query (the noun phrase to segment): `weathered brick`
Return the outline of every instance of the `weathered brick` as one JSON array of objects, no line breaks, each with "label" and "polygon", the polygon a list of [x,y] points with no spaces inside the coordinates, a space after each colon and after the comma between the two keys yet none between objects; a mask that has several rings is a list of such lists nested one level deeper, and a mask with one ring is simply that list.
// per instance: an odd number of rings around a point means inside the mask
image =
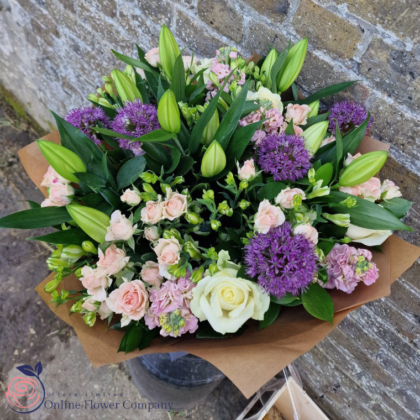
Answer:
[{"label": "weathered brick", "polygon": [[171,2],[164,0],[138,0],[137,2],[139,9],[140,14],[146,17],[156,24],[160,25],[165,24],[170,27],[173,15],[173,6]]},{"label": "weathered brick", "polygon": [[101,11],[107,16],[113,19],[117,17],[117,7],[116,0],[101,0],[99,3]]},{"label": "weathered brick", "polygon": [[289,10],[290,5],[288,0],[244,0],[246,3],[260,13],[266,16],[272,20],[272,21],[280,23],[283,22]]},{"label": "weathered brick", "polygon": [[216,51],[221,45],[220,40],[210,34],[201,26],[197,20],[193,19],[188,15],[180,10],[178,13],[176,29],[176,36],[178,40],[184,42],[182,43],[199,56],[214,57]]},{"label": "weathered brick", "polygon": [[198,5],[198,16],[204,21],[220,33],[237,42],[240,42],[242,38],[243,28],[243,16],[237,12],[234,7],[230,6],[225,0],[199,0]]},{"label": "weathered brick", "polygon": [[418,0],[401,0],[397,1],[385,0],[380,1],[364,0],[334,0],[338,4],[345,4],[350,12],[359,16],[363,19],[375,25],[379,24],[385,29],[393,32],[404,41],[407,36],[414,40],[420,39],[420,28],[419,24],[420,16],[420,9]]},{"label": "weathered brick", "polygon": [[348,59],[352,58],[357,52],[357,46],[362,40],[362,31],[360,27],[352,25],[347,21],[309,0],[302,0],[297,11],[293,21],[296,31],[301,37],[308,37],[311,45],[316,49],[326,50],[338,56],[339,58]]},{"label": "weathered brick", "polygon": [[271,47],[273,47],[280,51],[287,47],[288,40],[280,31],[280,25],[272,24],[274,25],[267,25],[264,23],[257,21],[252,21],[249,26],[249,30],[244,43],[246,49],[251,52],[255,52],[261,55],[266,55]]},{"label": "weathered brick", "polygon": [[403,103],[413,108],[420,109],[420,63],[412,53],[394,48],[384,42],[380,38],[375,38],[362,58],[360,73],[373,82],[379,89],[383,90],[395,98],[398,102]]},{"label": "weathered brick", "polygon": [[32,17],[31,21],[31,25],[35,35],[39,37],[49,45],[52,45],[53,40],[52,36],[58,37],[59,33],[55,24],[51,18],[47,17],[41,21],[42,23]]}]

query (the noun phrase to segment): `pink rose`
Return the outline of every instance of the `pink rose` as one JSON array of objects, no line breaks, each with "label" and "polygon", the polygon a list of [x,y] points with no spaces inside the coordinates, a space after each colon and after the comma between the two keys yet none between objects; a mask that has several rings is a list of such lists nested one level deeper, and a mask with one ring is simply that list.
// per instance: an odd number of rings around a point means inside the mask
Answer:
[{"label": "pink rose", "polygon": [[130,282],[125,282],[119,286],[119,288],[110,293],[109,298],[105,299],[110,310],[118,314],[122,314],[123,318],[120,325],[125,326],[132,320],[138,321],[144,316],[149,305],[148,295],[144,283],[140,280],[134,280]]},{"label": "pink rose", "polygon": [[332,141],[336,141],[336,138],[333,136],[331,136],[327,138],[322,141],[321,146],[322,147],[329,143],[334,142]]},{"label": "pink rose", "polygon": [[311,107],[310,109],[308,105],[288,104],[286,108],[286,111],[285,120],[289,122],[293,119],[293,124],[296,125],[306,125],[307,123],[307,116],[311,111]]},{"label": "pink rose", "polygon": [[264,138],[265,138],[267,134],[262,130],[256,130],[251,140],[251,141],[255,142],[256,145],[259,145]]},{"label": "pink rose", "polygon": [[126,241],[132,237],[136,229],[137,225],[133,226],[131,222],[125,216],[121,214],[121,211],[117,210],[111,214],[110,226],[107,227],[107,232],[105,238],[106,241],[113,241],[122,240]]},{"label": "pink rose", "polygon": [[344,161],[344,166],[348,166],[354,160],[361,156],[360,152],[352,156],[349,152],[347,155],[347,157]]},{"label": "pink rose", "polygon": [[140,204],[141,200],[140,194],[135,191],[127,188],[121,197],[120,196],[121,201],[126,203],[131,206],[134,206]]},{"label": "pink rose", "polygon": [[238,172],[238,178],[241,180],[252,180],[255,176],[256,172],[255,169],[254,160],[250,159],[245,161],[242,167],[239,166],[239,162],[237,162]]},{"label": "pink rose", "polygon": [[[295,135],[300,136],[302,135],[303,131],[303,129],[297,125],[293,125],[293,127]],[[284,133],[286,131],[288,124],[287,122],[283,122],[280,129],[280,133]]]},{"label": "pink rose", "polygon": [[49,166],[47,171],[45,174],[41,183],[41,186],[50,187],[58,183],[61,184],[68,184],[71,182],[61,176],[50,166]]},{"label": "pink rose", "polygon": [[278,226],[284,223],[285,219],[284,213],[282,211],[279,207],[270,204],[270,202],[265,198],[259,205],[258,211],[255,217],[255,229],[260,233],[267,233],[270,228]]},{"label": "pink rose", "polygon": [[141,219],[143,223],[154,224],[161,220],[163,216],[162,211],[160,196],[158,196],[158,200],[156,201],[150,201],[146,202],[146,207],[144,207],[141,211]]},{"label": "pink rose", "polygon": [[94,312],[97,310],[97,306],[95,304],[95,300],[91,298],[87,298],[82,305],[82,309],[83,308],[90,312]]},{"label": "pink rose", "polygon": [[395,185],[395,183],[394,182],[387,179],[382,183],[381,190],[381,198],[383,199],[387,199],[387,200],[399,197],[403,196],[402,195],[402,194],[399,187]]},{"label": "pink rose", "polygon": [[295,196],[299,194],[302,196],[302,200],[306,200],[306,196],[304,191],[298,188],[293,188],[287,187],[287,188],[283,190],[279,193],[275,199],[275,202],[281,206],[283,208],[288,209],[292,209],[294,205],[293,204],[293,200]]},{"label": "pink rose", "polygon": [[102,275],[114,275],[121,271],[125,267],[129,260],[124,250],[120,249],[114,244],[112,244],[105,250],[105,255],[99,247],[98,250],[99,260],[97,264],[97,267],[102,269]]},{"label": "pink rose", "polygon": [[146,227],[144,230],[144,237],[151,242],[154,243],[160,238],[160,229],[156,226],[149,226],[151,227]]},{"label": "pink rose", "polygon": [[176,192],[175,193],[168,189],[167,192],[166,201],[161,204],[163,209],[162,213],[164,218],[172,221],[173,220],[179,217],[187,212],[187,196]]},{"label": "pink rose", "polygon": [[81,271],[82,277],[79,279],[82,283],[83,287],[87,289],[87,293],[92,296],[95,301],[101,302],[105,300],[107,296],[106,292],[106,288],[110,286],[112,282],[101,269],[93,269],[87,266],[84,266]]},{"label": "pink rose", "polygon": [[152,48],[152,49],[148,51],[145,55],[145,59],[149,62],[148,63],[154,67],[157,67],[158,64],[160,64],[159,52],[159,48]]},{"label": "pink rose", "polygon": [[339,191],[345,193],[350,194],[356,196],[360,196],[362,195],[361,188],[360,190],[359,186],[353,186],[351,187],[339,187]]},{"label": "pink rose", "polygon": [[181,245],[180,245],[178,240],[172,237],[171,239],[166,239],[160,238],[157,245],[154,250],[158,258],[158,262],[163,265],[167,265],[167,266],[176,264],[180,258]]},{"label": "pink rose", "polygon": [[381,184],[380,179],[376,177],[372,177],[371,179],[357,186],[361,189],[361,194],[363,198],[373,200],[373,201],[378,200],[381,198]]},{"label": "pink rose", "polygon": [[318,242],[318,232],[310,223],[306,223],[306,224],[297,225],[293,230],[294,235],[300,234],[304,235],[306,239],[310,240],[313,244],[317,244]]},{"label": "pink rose", "polygon": [[55,206],[61,207],[70,204],[74,196],[75,191],[73,187],[69,184],[63,184],[57,182],[47,189],[49,196],[41,205],[42,207]]},{"label": "pink rose", "polygon": [[275,108],[273,108],[265,112],[265,118],[267,118],[267,120],[263,123],[267,132],[278,132],[282,125],[284,120],[282,113]]},{"label": "pink rose", "polygon": [[100,315],[100,319],[102,320],[106,319],[113,313],[109,308],[105,301],[103,301],[100,306],[98,310],[98,314]]},{"label": "pink rose", "polygon": [[156,263],[152,261],[147,261],[142,267],[140,274],[141,277],[143,281],[153,286],[159,287],[163,281],[163,277],[160,275],[159,270],[159,264]]}]

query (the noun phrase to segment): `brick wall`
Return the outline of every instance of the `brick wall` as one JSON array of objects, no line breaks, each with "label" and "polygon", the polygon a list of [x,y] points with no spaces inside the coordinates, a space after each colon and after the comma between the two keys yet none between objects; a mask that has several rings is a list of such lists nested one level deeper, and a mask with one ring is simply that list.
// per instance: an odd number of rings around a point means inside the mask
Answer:
[{"label": "brick wall", "polygon": [[[193,50],[199,56],[212,56],[216,48],[224,44],[235,44],[244,55],[267,52],[269,44],[282,49],[290,39],[294,42],[305,36],[309,36],[309,49],[305,65],[298,82],[300,90],[312,92],[332,83],[357,79],[361,82],[340,96],[363,102],[376,118],[372,136],[391,144],[391,157],[383,173],[400,184],[406,198],[419,201],[420,149],[419,105],[420,101],[420,8],[418,0],[100,0],[0,0],[0,83],[18,97],[32,116],[45,128],[52,127],[48,109],[63,113],[69,108],[87,104],[86,96],[101,84],[101,76],[109,73],[113,66],[121,66],[110,53],[111,48],[128,55],[134,54],[133,42],[145,49],[157,46],[160,25],[164,23],[172,29],[180,44]],[[420,411],[419,361],[420,329],[420,269],[418,263],[394,286],[392,297],[368,305],[349,316],[339,328],[298,363],[310,393],[331,418],[360,419],[415,419]],[[416,203],[406,221],[419,231],[420,205]],[[405,234],[405,239],[420,245],[419,233]]]}]

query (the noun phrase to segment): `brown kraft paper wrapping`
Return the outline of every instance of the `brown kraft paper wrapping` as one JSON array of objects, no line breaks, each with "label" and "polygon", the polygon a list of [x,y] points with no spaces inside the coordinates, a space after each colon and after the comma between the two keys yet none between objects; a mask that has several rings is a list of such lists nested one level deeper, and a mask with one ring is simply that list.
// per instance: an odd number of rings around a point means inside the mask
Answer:
[{"label": "brown kraft paper wrapping", "polygon": [[[223,372],[241,391],[248,398],[277,373],[298,357],[307,352],[331,332],[345,317],[349,312],[366,303],[390,295],[390,285],[412,265],[420,255],[420,248],[410,244],[392,234],[382,246],[382,254],[373,250],[373,260],[378,266],[380,275],[376,283],[368,287],[361,282],[351,295],[336,290],[330,291],[335,306],[334,325],[313,318],[301,307],[288,308],[282,306],[281,315],[271,326],[261,331],[257,332],[257,322],[251,321],[248,328],[241,336],[224,340],[197,339],[193,337],[173,338],[156,338],[149,347],[142,351],[134,351],[127,354],[117,352],[123,332],[111,330],[106,331],[106,323],[98,319],[93,328],[88,327],[79,315],[69,316],[71,301],[55,309],[55,304],[50,303],[51,298],[43,289],[46,283],[53,278],[53,273],[37,286],[36,290],[51,310],[65,322],[73,327],[88,357],[94,367],[121,362],[143,354],[185,351],[207,360]],[[19,151],[19,156],[26,171],[33,182],[46,194],[40,185],[43,176],[47,170],[48,164],[36,144],[32,143]],[[357,151],[364,153],[376,150],[388,150],[389,146],[370,137],[365,136]],[[80,282],[74,275],[64,279],[58,290],[80,290]],[[55,131],[42,139],[60,144],[59,133]]]}]

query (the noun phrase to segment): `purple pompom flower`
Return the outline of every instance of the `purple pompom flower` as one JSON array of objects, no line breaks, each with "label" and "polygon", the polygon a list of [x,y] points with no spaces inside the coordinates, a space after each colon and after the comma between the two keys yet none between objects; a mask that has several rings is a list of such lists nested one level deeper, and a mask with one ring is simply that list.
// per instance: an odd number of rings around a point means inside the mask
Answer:
[{"label": "purple pompom flower", "polygon": [[[346,101],[334,104],[330,111],[332,111],[328,117],[329,121],[329,131],[334,134],[336,130],[336,119],[338,123],[340,132],[345,133],[349,132],[352,129],[361,125],[366,119],[368,114],[366,109],[361,103]],[[373,118],[371,116],[367,126],[367,130],[372,126],[373,122]]]},{"label": "purple pompom flower", "polygon": [[272,134],[265,137],[261,142],[257,150],[258,156],[258,162],[261,168],[264,172],[272,174],[275,181],[281,181],[286,180],[295,181],[305,176],[312,166],[310,153],[305,149],[304,140],[301,136],[281,134],[283,135]]},{"label": "purple pompom flower", "polygon": [[308,285],[314,281],[317,270],[317,259],[314,244],[302,234],[293,235],[290,223],[286,222],[284,224],[275,228],[271,228],[267,234],[257,234],[245,248],[245,257],[246,273],[252,277],[257,277],[260,285],[269,293],[279,298],[283,297],[288,292],[296,296],[307,288]]},{"label": "purple pompom flower", "polygon": [[65,117],[65,120],[69,123],[78,128],[98,145],[102,142],[98,138],[96,132],[91,129],[96,126],[100,123],[106,128],[110,128],[110,120],[103,110],[102,108],[80,107],[82,108],[78,108],[70,110]]},{"label": "purple pompom flower", "polygon": [[[158,121],[157,112],[156,107],[150,104],[144,104],[138,99],[134,100],[136,101],[124,103],[124,108],[119,109],[117,114],[112,124],[112,130],[119,133],[129,136],[139,137],[161,128]],[[135,155],[140,155],[144,153],[139,142],[130,143],[128,139],[118,139],[120,147],[125,149],[129,149],[133,151]]]}]

